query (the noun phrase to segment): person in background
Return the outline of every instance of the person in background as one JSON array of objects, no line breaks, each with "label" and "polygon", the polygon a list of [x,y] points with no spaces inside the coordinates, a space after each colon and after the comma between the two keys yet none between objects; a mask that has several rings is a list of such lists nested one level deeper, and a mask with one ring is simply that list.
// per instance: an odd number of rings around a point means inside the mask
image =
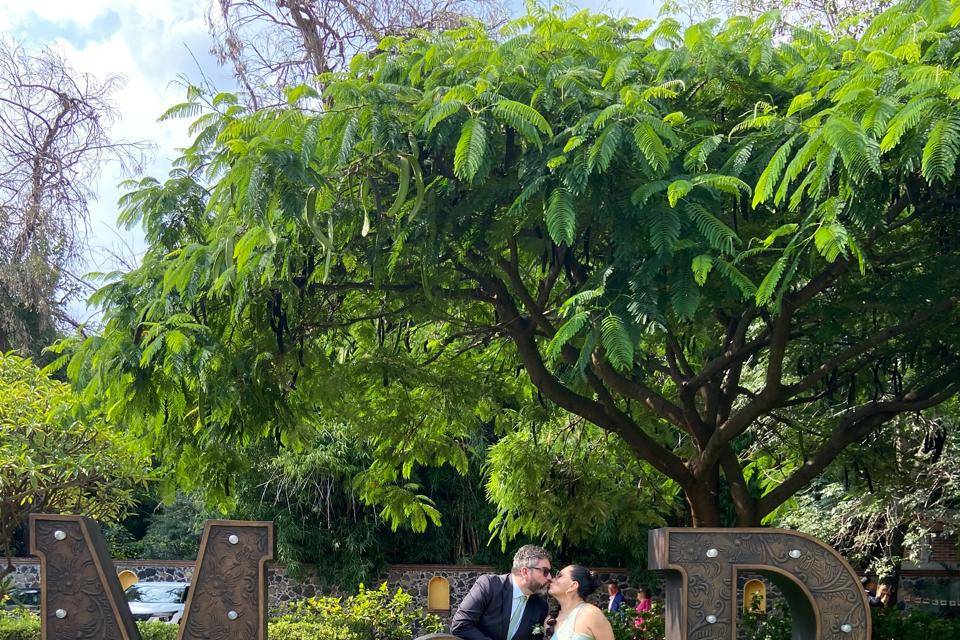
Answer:
[{"label": "person in background", "polygon": [[616,581],[611,580],[607,584],[607,589],[609,597],[607,610],[611,612],[618,612],[624,604],[624,598]]},{"label": "person in background", "polygon": [[904,603],[896,601],[895,594],[895,586],[887,582],[884,582],[878,586],[876,599],[879,603],[879,606],[883,608],[890,608],[895,607],[900,609],[904,609]]},{"label": "person in background", "polygon": [[868,576],[863,576],[860,580],[863,588],[867,596],[869,607],[882,607],[883,605],[878,597],[876,592],[877,588],[877,584],[875,580]]},{"label": "person in background", "polygon": [[[650,595],[650,591],[645,587],[641,587],[638,591],[638,601],[635,610],[639,613],[651,611],[652,607],[652,601]],[[644,623],[644,618],[638,615],[638,616],[635,620],[635,626],[638,628],[642,627]]]},{"label": "person in background", "polygon": [[650,611],[652,607],[652,602],[649,589],[642,587],[638,591],[638,601],[636,607],[636,612],[643,612]]}]

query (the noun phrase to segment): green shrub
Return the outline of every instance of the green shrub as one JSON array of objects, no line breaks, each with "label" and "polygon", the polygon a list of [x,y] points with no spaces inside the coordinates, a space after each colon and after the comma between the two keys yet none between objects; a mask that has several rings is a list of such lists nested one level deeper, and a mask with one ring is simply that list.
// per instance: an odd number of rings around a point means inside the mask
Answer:
[{"label": "green shrub", "polygon": [[268,636],[270,640],[358,640],[359,636],[352,630],[322,622],[298,621],[282,618],[270,622]]},{"label": "green shrub", "polygon": [[665,634],[663,613],[660,604],[654,602],[652,610],[639,613],[631,606],[626,606],[616,613],[606,612],[614,631],[615,640],[662,640]]},{"label": "green shrub", "polygon": [[929,640],[933,638],[960,638],[960,619],[943,619],[918,611],[901,611],[894,609],[872,609],[873,617],[873,640]]},{"label": "green shrub", "polygon": [[176,640],[179,629],[178,625],[156,621],[151,622],[140,622],[136,623],[141,636],[141,640]]},{"label": "green shrub", "polygon": [[[0,640],[40,640],[40,621],[37,615],[25,609],[16,609],[8,610],[0,609]],[[2,605],[4,598],[0,598],[0,605]]]},{"label": "green shrub", "polygon": [[[401,589],[391,593],[384,582],[377,590],[368,590],[361,583],[357,595],[344,598],[334,597],[321,597],[308,599],[292,605],[290,613],[277,619],[270,631],[289,628],[291,633],[300,633],[300,628],[293,623],[308,623],[319,625],[311,639],[320,640],[408,640],[413,636],[441,631],[443,625],[438,617],[427,613],[415,606],[412,596]],[[275,636],[275,640],[288,640],[282,636]],[[298,640],[301,636],[291,636]]]},{"label": "green shrub", "polygon": [[[0,610],[0,640],[40,640],[40,619],[35,613],[20,609],[18,610],[6,611]],[[178,626],[160,622],[137,622],[142,640],[177,640]]]}]

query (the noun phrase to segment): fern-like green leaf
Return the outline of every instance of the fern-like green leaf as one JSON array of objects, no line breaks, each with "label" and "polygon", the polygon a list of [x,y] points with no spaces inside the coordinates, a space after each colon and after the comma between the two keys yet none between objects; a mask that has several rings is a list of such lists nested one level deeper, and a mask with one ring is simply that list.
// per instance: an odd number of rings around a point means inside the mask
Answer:
[{"label": "fern-like green leaf", "polygon": [[471,118],[464,125],[455,151],[454,162],[454,172],[457,177],[468,182],[473,180],[483,164],[487,150],[486,132],[481,121],[476,118]]},{"label": "fern-like green leaf", "polygon": [[782,225],[771,232],[763,241],[763,248],[769,248],[780,237],[791,234],[796,231],[799,225],[792,223]]},{"label": "fern-like green leaf", "polygon": [[549,138],[553,138],[553,131],[549,123],[540,112],[526,104],[506,99],[498,101],[493,110],[494,114],[519,130],[523,127],[532,127],[544,134]]},{"label": "fern-like green leaf", "polygon": [[633,61],[633,54],[625,54],[619,58],[612,64],[608,68],[602,81],[602,87],[610,86],[613,88],[617,88],[621,86],[629,75]]},{"label": "fern-like green leaf", "polygon": [[691,148],[687,153],[684,160],[684,168],[688,171],[700,171],[707,168],[707,161],[711,153],[717,149],[722,141],[722,136],[718,135],[714,135],[706,138]]},{"label": "fern-like green leaf", "polygon": [[848,240],[848,233],[845,227],[837,221],[820,226],[814,234],[814,240],[816,247],[821,255],[829,262],[834,262],[842,253],[844,256],[849,245]]},{"label": "fern-like green leaf", "polygon": [[783,255],[773,264],[770,270],[763,279],[758,287],[755,295],[755,299],[758,306],[762,306],[768,303],[773,297],[785,269],[787,262],[787,256]]},{"label": "fern-like green leaf", "polygon": [[565,345],[583,329],[589,319],[589,311],[579,311],[569,318],[558,328],[556,333],[547,346],[545,350],[547,356],[552,359],[558,356]]},{"label": "fern-like green leaf", "polygon": [[689,217],[693,220],[697,228],[706,239],[712,248],[727,254],[733,254],[735,244],[740,244],[740,239],[734,230],[717,218],[700,203],[693,202],[685,204],[684,209]]},{"label": "fern-like green leaf", "polygon": [[592,146],[589,153],[588,160],[588,167],[591,172],[598,168],[601,172],[606,171],[613,159],[618,145],[620,141],[621,129],[620,124],[614,123],[604,129]]},{"label": "fern-like green leaf", "polygon": [[674,209],[661,207],[652,211],[647,215],[649,235],[652,246],[660,255],[669,255],[673,253],[675,245],[679,237],[681,229],[681,219]]},{"label": "fern-like green leaf", "polygon": [[657,193],[667,190],[671,182],[667,180],[659,180],[646,183],[637,188],[631,195],[631,202],[640,207],[644,206],[649,199]]},{"label": "fern-like green leaf", "polygon": [[866,135],[862,129],[850,119],[842,116],[835,116],[828,119],[823,128],[823,135],[826,142],[839,152],[844,164],[855,180],[859,179],[869,172],[880,174],[879,147],[874,139]]},{"label": "fern-like green leaf", "polygon": [[714,268],[724,279],[735,287],[739,292],[744,300],[754,297],[757,289],[753,282],[735,266],[729,262],[717,258],[714,262]]},{"label": "fern-like green leaf", "polygon": [[958,155],[960,151],[960,119],[956,116],[948,116],[937,121],[930,130],[922,155],[922,173],[927,182],[932,184],[938,181],[945,183],[955,174]]},{"label": "fern-like green leaf", "polygon": [[671,207],[675,207],[680,200],[688,194],[696,186],[691,182],[684,179],[671,181],[667,189],[668,195],[668,201]]},{"label": "fern-like green leaf", "polygon": [[692,183],[696,186],[706,186],[729,194],[734,196],[739,200],[741,193],[751,195],[752,191],[751,187],[744,181],[734,176],[715,174],[702,174],[692,178]]},{"label": "fern-like green leaf", "polygon": [[694,275],[694,279],[698,285],[703,286],[708,278],[709,274],[713,267],[713,258],[709,255],[703,254],[695,257],[692,262],[691,266],[691,270]]},{"label": "fern-like green leaf", "polygon": [[548,231],[555,244],[571,246],[575,240],[576,214],[572,196],[568,190],[562,187],[557,187],[552,192],[548,201],[545,216]]},{"label": "fern-like green leaf", "polygon": [[603,318],[600,325],[602,342],[608,359],[614,367],[621,370],[628,371],[633,368],[634,346],[624,323],[620,317],[613,313]]},{"label": "fern-like green leaf", "polygon": [[450,100],[435,104],[423,117],[420,122],[423,129],[427,132],[431,132],[443,121],[459,112],[463,106],[463,102],[456,100]]},{"label": "fern-like green leaf", "polygon": [[787,117],[805,109],[814,102],[814,98],[810,92],[805,92],[795,96],[791,101],[787,111]]},{"label": "fern-like green leaf", "polygon": [[672,278],[671,285],[671,305],[675,313],[680,317],[686,319],[692,318],[698,308],[701,296],[700,290],[696,285],[690,273],[683,271],[676,271]]},{"label": "fern-like green leaf", "polygon": [[774,154],[758,180],[754,193],[752,205],[755,208],[773,195],[776,182],[780,179],[789,158],[792,149],[800,134],[795,134],[784,142]]},{"label": "fern-like green leaf", "polygon": [[937,99],[930,97],[922,97],[913,99],[897,112],[890,121],[886,133],[880,143],[880,152],[885,153],[898,145],[903,136],[908,132],[937,111]]},{"label": "fern-like green leaf", "polygon": [[643,155],[654,170],[658,173],[665,171],[669,163],[668,152],[660,137],[649,123],[642,122],[634,127],[633,131],[635,143],[638,149]]}]

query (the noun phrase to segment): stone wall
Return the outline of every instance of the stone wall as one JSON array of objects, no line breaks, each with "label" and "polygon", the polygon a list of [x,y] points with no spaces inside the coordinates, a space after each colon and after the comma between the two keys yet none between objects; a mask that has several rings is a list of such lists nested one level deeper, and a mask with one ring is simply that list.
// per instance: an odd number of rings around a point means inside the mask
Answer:
[{"label": "stone wall", "polygon": [[[493,567],[482,566],[432,565],[394,565],[389,568],[387,580],[391,588],[401,587],[412,594],[419,605],[426,609],[428,604],[428,586],[431,579],[437,576],[446,579],[450,587],[450,600],[451,610],[447,612],[434,612],[445,618],[452,614],[478,578],[487,573],[497,573]],[[608,599],[605,583],[611,579],[618,582],[627,602],[635,604],[637,591],[642,585],[631,583],[627,570],[615,568],[598,568],[594,570],[603,584],[589,600],[606,609]]]}]

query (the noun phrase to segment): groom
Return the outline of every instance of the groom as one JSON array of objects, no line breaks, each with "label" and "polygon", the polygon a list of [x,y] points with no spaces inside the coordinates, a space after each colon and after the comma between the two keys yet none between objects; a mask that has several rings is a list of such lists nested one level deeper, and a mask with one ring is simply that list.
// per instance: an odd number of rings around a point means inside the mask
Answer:
[{"label": "groom", "polygon": [[[548,605],[544,596],[552,579],[550,558],[545,550],[532,544],[520,548],[514,556],[511,573],[503,575],[485,575],[480,577],[460,604],[452,620],[451,633],[456,637],[465,640],[531,640],[542,637],[544,623],[548,610]],[[540,633],[533,635],[536,628]]]}]

